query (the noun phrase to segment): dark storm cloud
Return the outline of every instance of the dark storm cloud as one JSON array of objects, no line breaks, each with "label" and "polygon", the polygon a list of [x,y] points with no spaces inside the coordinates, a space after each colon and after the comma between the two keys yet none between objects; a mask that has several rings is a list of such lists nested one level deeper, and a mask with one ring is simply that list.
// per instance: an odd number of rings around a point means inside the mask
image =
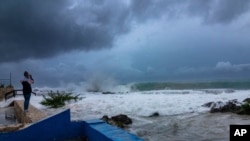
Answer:
[{"label": "dark storm cloud", "polygon": [[189,4],[188,8],[190,13],[194,15],[201,16],[203,17],[205,23],[229,23],[236,19],[237,19],[242,15],[249,10],[249,5],[250,1],[248,0],[237,0],[239,1],[231,0],[211,0],[207,1],[201,0],[192,0]]},{"label": "dark storm cloud", "polygon": [[133,16],[138,20],[143,22],[148,19],[154,18],[158,18],[162,16],[170,17],[174,17],[177,16],[178,12],[178,11],[183,5],[185,1],[183,0],[178,1],[174,0],[156,0],[158,1],[150,0],[135,0],[131,2],[131,11],[133,12]]},{"label": "dark storm cloud", "polygon": [[1,52],[11,52],[11,56],[9,53],[2,53],[0,59],[0,63],[21,60],[29,58],[42,58],[51,57],[56,55],[74,50],[93,50],[112,47],[114,39],[120,35],[128,32],[131,23],[136,22],[142,23],[150,19],[157,19],[163,17],[167,19],[175,17],[180,18],[183,16],[198,16],[206,23],[230,23],[249,10],[249,0],[211,0],[207,1],[203,0],[193,0],[189,1],[183,0],[132,0],[128,2],[113,0],[86,0],[82,1],[74,0],[62,0],[58,1],[52,0],[23,0],[19,1],[13,0],[0,0],[0,46]]},{"label": "dark storm cloud", "polygon": [[24,0],[20,1],[12,0],[0,0],[0,46],[1,52],[9,52],[1,54],[0,62],[16,61],[27,58],[39,58],[50,57],[59,53],[78,49],[81,50],[92,50],[112,46],[112,42],[116,35],[126,31],[126,27],[124,26],[127,13],[121,3],[114,1],[82,1],[79,3],[73,3],[78,1],[62,0],[58,1],[50,0]]},{"label": "dark storm cloud", "polygon": [[131,8],[134,13],[134,14],[139,20],[144,21],[150,17],[151,18],[155,18],[159,17],[164,16],[167,18],[176,17],[178,18],[186,14],[202,17],[205,23],[229,23],[238,18],[242,15],[249,10],[249,5],[250,1],[248,0],[193,0],[188,0],[190,1],[181,0],[175,1],[177,0],[159,0],[155,1],[149,0],[134,0],[136,1],[132,1],[132,5]]}]

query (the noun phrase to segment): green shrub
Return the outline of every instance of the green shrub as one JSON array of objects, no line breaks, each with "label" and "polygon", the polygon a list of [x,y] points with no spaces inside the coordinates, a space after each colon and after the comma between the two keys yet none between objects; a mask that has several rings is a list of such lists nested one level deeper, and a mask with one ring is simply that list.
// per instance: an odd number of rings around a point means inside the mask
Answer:
[{"label": "green shrub", "polygon": [[242,103],[239,114],[245,114],[250,115],[250,102],[247,102],[243,104]]},{"label": "green shrub", "polygon": [[50,91],[47,96],[43,95],[43,99],[44,98],[40,103],[43,105],[47,106],[51,108],[58,108],[64,106],[66,101],[70,101],[72,100],[76,101],[82,99],[78,97],[80,96],[79,95],[73,96],[72,93],[59,92],[59,91],[56,92]]}]

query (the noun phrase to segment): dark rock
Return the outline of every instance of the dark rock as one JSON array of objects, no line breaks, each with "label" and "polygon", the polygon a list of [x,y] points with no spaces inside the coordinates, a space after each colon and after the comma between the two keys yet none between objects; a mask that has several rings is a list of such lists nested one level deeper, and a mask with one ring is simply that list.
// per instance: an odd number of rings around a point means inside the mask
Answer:
[{"label": "dark rock", "polygon": [[159,117],[161,115],[157,112],[155,112],[153,113],[148,117]]},{"label": "dark rock", "polygon": [[130,118],[126,115],[121,114],[116,116],[111,117],[112,120],[118,122],[120,122],[126,125],[131,124],[132,124],[132,119]]},{"label": "dark rock", "polygon": [[250,98],[245,98],[247,99],[243,100],[243,102],[248,103],[250,103]]},{"label": "dark rock", "polygon": [[106,115],[105,115],[100,119],[108,123],[109,119],[110,118]]},{"label": "dark rock", "polygon": [[238,102],[235,98],[234,100],[229,100],[228,102],[224,103],[220,101],[215,103],[213,103],[212,102],[210,111],[211,113],[218,112],[238,112],[240,110],[241,106],[242,103]]},{"label": "dark rock", "polygon": [[221,109],[224,105],[224,103],[220,101],[216,102],[212,102],[210,106],[210,112],[212,113],[217,112],[221,112]]},{"label": "dark rock", "polygon": [[246,115],[250,115],[250,98],[248,98],[243,101],[245,103],[238,102],[237,99],[231,100],[227,101],[229,102],[224,103],[220,101],[218,102],[209,102],[201,106],[207,107],[210,107],[211,108],[210,111],[211,113],[220,112],[231,112],[243,115],[243,114]]},{"label": "dark rock", "polygon": [[115,94],[115,92],[111,92],[107,91],[108,92],[102,92],[102,94]]},{"label": "dark rock", "polygon": [[202,105],[204,107],[209,107],[209,108],[214,104],[216,103],[213,102],[209,102]]},{"label": "dark rock", "polygon": [[114,116],[110,118],[106,115],[105,115],[100,119],[102,120],[109,124],[114,125],[112,126],[116,126],[122,128],[128,127],[127,126],[128,124],[132,124],[132,119],[130,118],[126,115],[120,114],[121,115]]}]

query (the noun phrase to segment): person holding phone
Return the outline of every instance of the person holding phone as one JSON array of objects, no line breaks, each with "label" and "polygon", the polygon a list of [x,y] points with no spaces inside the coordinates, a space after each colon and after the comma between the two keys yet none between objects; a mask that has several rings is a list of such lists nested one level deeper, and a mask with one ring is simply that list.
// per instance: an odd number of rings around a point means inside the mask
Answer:
[{"label": "person holding phone", "polygon": [[24,71],[24,78],[20,81],[23,87],[23,88],[22,92],[23,90],[24,100],[24,112],[27,113],[28,111],[30,99],[32,90],[31,84],[35,83],[34,82],[34,78],[33,80],[31,73],[30,75],[27,71]]}]

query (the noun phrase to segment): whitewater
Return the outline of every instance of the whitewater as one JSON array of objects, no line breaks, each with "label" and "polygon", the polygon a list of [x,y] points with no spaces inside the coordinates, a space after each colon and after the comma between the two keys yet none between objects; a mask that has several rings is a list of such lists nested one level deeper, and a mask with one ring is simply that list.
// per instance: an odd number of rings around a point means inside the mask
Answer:
[{"label": "whitewater", "polygon": [[[103,115],[114,116],[120,114],[125,114],[132,118],[133,122],[126,130],[137,135],[146,141],[206,141],[210,140],[215,141],[225,141],[229,140],[229,130],[230,124],[250,124],[250,116],[242,115],[238,115],[231,113],[209,113],[210,109],[202,106],[204,104],[208,102],[215,102],[219,101],[226,102],[229,100],[236,99],[241,102],[245,99],[250,97],[250,90],[239,90],[217,89],[204,89],[168,90],[135,91],[133,91],[128,89],[111,94],[103,94],[100,92],[89,92],[78,89],[64,90],[66,89],[38,88],[34,88],[37,94],[36,96],[32,95],[30,103],[40,109],[50,114],[60,111],[64,109],[70,108],[71,112],[71,120],[84,120],[96,118],[100,119]],[[39,104],[43,99],[43,95],[45,95],[52,90],[69,91],[77,95],[79,94],[82,99],[78,101],[72,101],[67,103],[64,107],[56,109],[52,109]],[[0,102],[0,107],[6,107],[9,103],[15,99],[24,99],[21,95],[8,100]],[[151,115],[158,112],[159,116],[151,116]]]}]

